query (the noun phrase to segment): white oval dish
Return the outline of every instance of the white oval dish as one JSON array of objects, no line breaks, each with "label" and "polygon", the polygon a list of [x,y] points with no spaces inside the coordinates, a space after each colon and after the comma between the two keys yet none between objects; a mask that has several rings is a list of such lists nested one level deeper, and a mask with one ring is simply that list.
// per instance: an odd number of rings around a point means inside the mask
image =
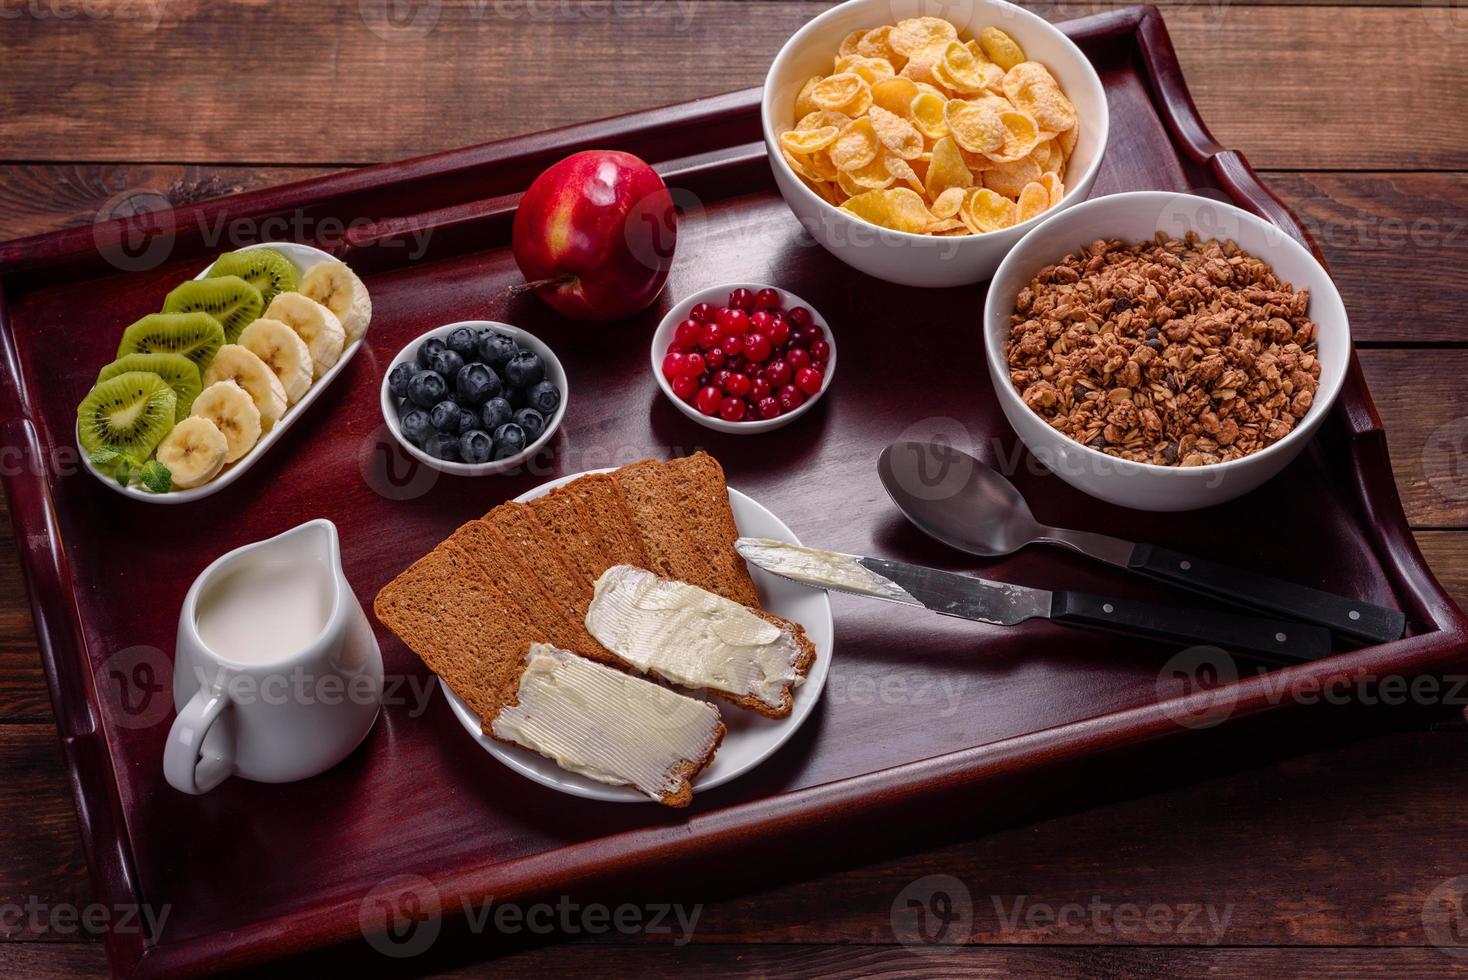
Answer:
[{"label": "white oval dish", "polygon": [[[533,457],[551,438],[562,422],[569,399],[567,379],[563,366],[551,348],[532,334],[504,322],[479,320],[466,320],[443,325],[428,331],[413,340],[396,355],[383,374],[380,391],[381,410],[387,427],[402,448],[425,466],[451,475],[468,476],[496,475],[514,469]],[[545,378],[561,389],[560,405],[548,420],[542,435],[516,455],[504,459],[475,464],[437,459],[411,443],[403,434],[399,424],[397,399],[388,388],[392,370],[402,363],[414,360],[418,347],[426,340],[436,337],[442,339],[459,326],[477,329],[490,329],[510,335],[520,346],[537,354],[545,365]]]},{"label": "white oval dish", "polygon": [[[113,490],[131,498],[157,504],[180,504],[203,498],[222,490],[248,471],[291,426],[341,372],[362,346],[365,335],[346,347],[337,363],[313,383],[302,398],[288,410],[270,431],[262,434],[255,446],[239,461],[226,465],[222,472],[211,481],[199,487],[162,493],[153,493],[140,486],[123,487],[112,477],[98,469],[77,442],[82,464],[91,474]],[[314,247],[290,242],[265,242],[237,249],[272,248],[289,258],[303,275],[321,261],[336,259],[332,255]],[[200,280],[205,279],[209,266],[193,278]]]},{"label": "white oval dish", "polygon": [[[777,751],[802,725],[820,698],[830,667],[834,641],[834,626],[827,593],[778,578],[758,568],[750,569],[766,611],[802,625],[816,649],[816,659],[804,683],[795,689],[792,713],[784,719],[771,719],[714,699],[728,730],[712,762],[692,783],[695,793],[719,786],[754,768]],[[467,732],[491,755],[518,773],[545,786],[579,797],[610,802],[652,802],[648,797],[629,787],[607,785],[561,769],[551,760],[529,750],[496,740],[481,733],[479,717],[445,685],[440,684],[454,713]],[[731,487],[728,494],[739,534],[800,544],[793,532],[768,509]],[[519,502],[529,501],[586,474],[578,473],[552,480],[515,498]],[[606,469],[587,472],[611,472]]]},{"label": "white oval dish", "polygon": [[[1234,499],[1266,482],[1300,454],[1331,411],[1349,370],[1351,339],[1347,312],[1329,273],[1306,248],[1278,226],[1231,204],[1192,194],[1156,191],[1135,191],[1099,197],[1045,219],[1010,252],[996,272],[984,303],[984,342],[991,383],[1007,420],[1033,455],[1066,482],[1089,495],[1116,505],[1147,511],[1170,512],[1199,509]],[[1322,371],[1312,407],[1298,424],[1280,440],[1250,455],[1226,462],[1184,467],[1127,461],[1093,449],[1056,430],[1026,405],[1010,381],[1004,348],[1017,295],[1042,269],[1099,239],[1121,239],[1129,243],[1151,239],[1159,231],[1178,238],[1191,230],[1203,238],[1231,239],[1253,256],[1269,264],[1280,279],[1310,291],[1309,316],[1317,326],[1317,355]]]},{"label": "white oval dish", "polygon": [[[825,395],[834,377],[837,358],[836,342],[830,326],[815,307],[789,291],[762,283],[730,283],[709,287],[692,294],[676,304],[662,320],[654,334],[650,350],[653,375],[664,395],[685,415],[707,428],[731,434],[753,434],[781,428],[796,420]],[[725,304],[731,291],[738,288],[747,288],[754,292],[770,287],[780,294],[783,310],[802,305],[811,311],[813,322],[822,328],[832,352],[824,370],[822,388],[794,411],[774,418],[729,422],[718,416],[706,416],[695,407],[679,398],[662,372],[661,366],[678,324],[684,320],[695,305],[707,302],[717,307]]]}]

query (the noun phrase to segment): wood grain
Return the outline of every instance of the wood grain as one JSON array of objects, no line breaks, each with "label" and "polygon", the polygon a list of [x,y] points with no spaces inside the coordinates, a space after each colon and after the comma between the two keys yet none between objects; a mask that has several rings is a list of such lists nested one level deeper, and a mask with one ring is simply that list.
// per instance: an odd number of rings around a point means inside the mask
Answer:
[{"label": "wood grain", "polygon": [[1468,351],[1458,349],[1431,351],[1393,349],[1361,351],[1360,357],[1375,404],[1385,427],[1399,492],[1413,526],[1425,528],[1458,528],[1468,526]]},{"label": "wood grain", "polygon": [[[67,160],[301,164],[377,162],[756,85],[783,40],[827,3],[764,2],[755,18],[736,0],[582,5],[476,1],[406,4],[401,24],[383,20],[384,4],[337,0],[310,4],[142,4],[116,8],[160,17],[14,18],[0,35],[0,90],[7,93],[7,111],[0,119],[0,144],[9,159],[50,160],[64,140]],[[1216,136],[1264,169],[1468,168],[1468,145],[1447,121],[1468,117],[1468,32],[1459,7],[1378,8],[1238,6],[1222,3],[1170,9],[1167,20],[1195,99]],[[263,38],[242,70],[220,71],[217,52],[236,49],[242,38]],[[1057,21],[1098,9],[1086,4],[1048,6],[1042,11]],[[1320,99],[1321,91],[1357,92],[1369,73],[1371,99]],[[1402,138],[1404,120],[1444,120],[1411,128],[1411,139]],[[1410,50],[1411,70],[1392,70]],[[1338,45],[1351,37],[1349,57]]]}]

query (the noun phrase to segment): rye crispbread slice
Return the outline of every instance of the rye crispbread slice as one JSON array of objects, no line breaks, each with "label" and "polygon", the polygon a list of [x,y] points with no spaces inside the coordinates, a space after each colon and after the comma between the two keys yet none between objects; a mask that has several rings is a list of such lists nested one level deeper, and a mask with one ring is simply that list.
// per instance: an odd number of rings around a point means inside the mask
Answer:
[{"label": "rye crispbread slice", "polygon": [[573,619],[564,605],[553,598],[544,580],[526,560],[534,555],[522,555],[521,549],[504,534],[496,524],[485,520],[475,520],[462,525],[444,543],[456,545],[473,558],[494,586],[517,601],[525,610],[543,642],[594,659],[605,658],[606,652],[587,632],[582,619]]},{"label": "rye crispbread slice", "polygon": [[[662,804],[674,808],[687,807],[692,799],[692,780],[711,763],[727,731],[716,706],[705,703],[714,715],[714,727],[709,742],[700,748],[696,756],[681,759],[666,771],[668,779],[675,785],[670,792],[649,795]],[[510,738],[506,738],[488,728],[487,734],[498,741],[530,750],[551,758],[549,754]],[[575,657],[574,652],[557,649],[550,654],[558,659],[565,657]],[[624,673],[590,660],[595,669],[608,671],[619,676]],[[630,684],[653,683],[634,676],[624,678]],[[670,689],[667,694],[693,701],[697,701]],[[527,666],[535,647],[528,649],[525,661]],[[585,734],[589,738],[592,734],[577,732],[577,736]],[[517,699],[519,692],[519,682],[517,678]],[[630,782],[621,785],[633,786]]]},{"label": "rye crispbread slice", "polygon": [[514,703],[526,650],[539,637],[523,606],[491,584],[477,562],[455,544],[443,543],[411,566],[378,592],[374,602],[374,614],[481,718],[481,729],[486,731],[503,704]]},{"label": "rye crispbread slice", "polygon": [[629,464],[616,471],[615,476],[639,531],[648,561],[644,567],[659,575],[715,591],[713,578],[705,560],[690,538],[684,517],[679,510],[673,480],[662,463],[649,459]]},{"label": "rye crispbread slice", "polygon": [[583,577],[592,582],[608,567],[602,542],[594,530],[593,519],[577,495],[561,487],[527,503],[541,527]]},{"label": "rye crispbread slice", "polygon": [[733,546],[739,535],[733,515],[725,474],[720,464],[708,453],[701,451],[689,456],[672,460],[664,465],[677,495],[678,502],[691,526],[691,537],[708,564],[710,573],[719,586],[710,590],[757,611],[761,608],[760,597],[745,562]]},{"label": "rye crispbread slice", "polygon": [[641,535],[625,498],[612,473],[596,473],[580,477],[564,486],[564,491],[576,497],[593,522],[608,567],[623,564],[645,567],[647,558]]},{"label": "rye crispbread slice", "polygon": [[539,522],[531,506],[516,502],[508,502],[495,508],[483,519],[497,528],[514,548],[517,555],[533,572],[540,583],[576,628],[576,643],[567,647],[587,657],[605,662],[620,662],[591,637],[584,627],[586,612],[592,596],[592,585]]}]

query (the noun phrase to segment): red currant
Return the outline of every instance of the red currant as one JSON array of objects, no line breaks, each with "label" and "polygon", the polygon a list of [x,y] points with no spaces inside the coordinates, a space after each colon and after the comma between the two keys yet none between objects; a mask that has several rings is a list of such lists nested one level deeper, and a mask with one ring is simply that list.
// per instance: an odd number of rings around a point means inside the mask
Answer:
[{"label": "red currant", "polygon": [[804,367],[795,375],[795,386],[806,395],[812,396],[820,392],[823,382],[822,375],[816,370],[810,367]]},{"label": "red currant", "polygon": [[772,387],[777,388],[790,383],[793,373],[789,364],[783,359],[770,360],[765,367],[762,376]]},{"label": "red currant", "polygon": [[733,336],[727,335],[722,337],[721,342],[726,354],[730,357],[742,356],[744,353],[745,342],[746,338],[741,336]]},{"label": "red currant", "polygon": [[697,392],[695,404],[698,410],[705,415],[711,416],[718,413],[723,396],[719,389],[710,384]]},{"label": "red currant", "polygon": [[718,346],[707,351],[703,357],[705,366],[713,371],[725,366],[726,359],[726,355],[723,349]]},{"label": "red currant", "polygon": [[754,296],[754,307],[759,310],[774,310],[779,308],[781,304],[781,296],[777,290],[768,287],[760,290]]},{"label": "red currant", "polygon": [[818,340],[810,345],[809,350],[811,358],[818,363],[824,364],[829,360],[831,351],[829,343],[824,340]]},{"label": "red currant", "polygon": [[731,373],[725,380],[723,386],[725,392],[730,395],[741,398],[751,392],[751,381],[747,375],[740,373]]},{"label": "red currant", "polygon": [[789,350],[784,358],[793,372],[797,372],[801,369],[809,366],[811,362],[811,358],[809,352],[802,348],[797,347]]},{"label": "red currant", "polygon": [[685,401],[690,401],[699,389],[698,380],[692,375],[684,374],[672,379],[671,386],[676,396]]},{"label": "red currant", "polygon": [[791,328],[788,321],[783,315],[776,313],[771,316],[772,321],[768,330],[764,331],[776,348],[782,347],[788,342],[791,332]]},{"label": "red currant", "polygon": [[779,404],[784,412],[793,411],[804,403],[805,395],[796,387],[792,385],[787,385],[779,389],[778,398]]},{"label": "red currant", "polygon": [[662,372],[665,378],[670,381],[685,372],[686,356],[679,353],[668,353],[662,363]]},{"label": "red currant", "polygon": [[699,340],[699,346],[706,351],[719,346],[722,338],[717,326],[713,324],[705,324],[701,329]]},{"label": "red currant", "polygon": [[738,422],[744,419],[746,409],[744,399],[731,396],[723,399],[719,407],[719,415],[728,422]]},{"label": "red currant", "polygon": [[741,336],[749,332],[749,315],[743,310],[738,309],[724,308],[717,315],[717,323],[722,333],[727,336]]},{"label": "red currant", "polygon": [[782,409],[780,401],[774,397],[768,396],[758,401],[758,410],[761,417],[765,419],[771,419],[777,417],[782,413]]},{"label": "red currant", "polygon": [[801,346],[808,348],[815,343],[824,340],[824,334],[820,327],[814,324],[809,324],[800,328],[799,334],[802,341]]},{"label": "red currant", "polygon": [[696,344],[701,333],[702,325],[699,321],[690,318],[680,322],[674,332],[674,342],[687,345],[692,345]]},{"label": "red currant", "polygon": [[757,403],[770,396],[772,390],[772,383],[764,377],[757,377],[752,380],[749,395],[751,400]]},{"label": "red currant", "polygon": [[725,389],[728,379],[733,373],[726,369],[722,369],[711,373],[711,385],[720,389]]},{"label": "red currant", "polygon": [[798,306],[789,310],[786,315],[793,326],[798,327],[803,327],[813,322],[813,317],[810,310],[802,306]]},{"label": "red currant", "polygon": [[700,354],[695,352],[685,355],[682,374],[697,376],[703,373],[705,366],[705,358]]},{"label": "red currant", "polygon": [[751,310],[755,304],[755,294],[747,288],[737,288],[729,294],[728,306],[737,310],[746,311]]},{"label": "red currant", "polygon": [[707,322],[713,319],[715,308],[710,303],[699,303],[692,307],[688,318],[700,323]]},{"label": "red currant", "polygon": [[751,331],[768,335],[769,329],[773,322],[773,318],[770,313],[763,310],[759,310],[751,314],[749,318]]},{"label": "red currant", "polygon": [[685,354],[697,348],[691,346],[679,343],[675,341],[669,345],[666,353],[671,354]]},{"label": "red currant", "polygon": [[759,363],[768,359],[772,352],[772,346],[768,338],[759,333],[752,333],[744,338],[744,353],[752,362]]}]

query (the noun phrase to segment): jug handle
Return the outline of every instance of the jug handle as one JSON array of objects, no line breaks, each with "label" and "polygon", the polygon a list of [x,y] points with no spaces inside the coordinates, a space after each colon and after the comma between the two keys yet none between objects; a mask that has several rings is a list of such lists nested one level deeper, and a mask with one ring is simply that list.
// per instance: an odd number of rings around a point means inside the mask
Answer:
[{"label": "jug handle", "polygon": [[201,687],[178,714],[167,737],[164,755],[164,770],[167,781],[176,789],[194,795],[206,793],[216,787],[233,773],[233,760],[221,754],[208,754],[203,751],[205,739],[222,712],[231,702],[222,690]]}]

